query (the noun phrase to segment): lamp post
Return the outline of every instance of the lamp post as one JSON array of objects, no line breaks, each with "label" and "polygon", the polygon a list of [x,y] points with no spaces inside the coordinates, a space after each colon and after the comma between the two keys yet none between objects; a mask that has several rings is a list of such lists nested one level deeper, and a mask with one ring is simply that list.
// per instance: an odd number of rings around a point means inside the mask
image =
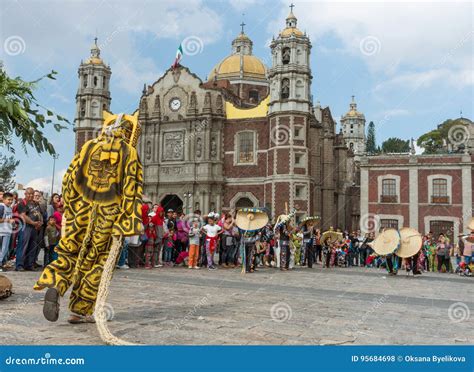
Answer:
[{"label": "lamp post", "polygon": [[190,199],[192,197],[192,193],[189,191],[185,191],[183,195],[185,202],[185,214],[187,214],[190,212],[188,211]]},{"label": "lamp post", "polygon": [[50,195],[52,198],[54,185],[55,171],[55,163],[58,158],[59,158],[59,154],[54,154],[53,157],[53,167],[52,178],[51,191],[51,195]]}]

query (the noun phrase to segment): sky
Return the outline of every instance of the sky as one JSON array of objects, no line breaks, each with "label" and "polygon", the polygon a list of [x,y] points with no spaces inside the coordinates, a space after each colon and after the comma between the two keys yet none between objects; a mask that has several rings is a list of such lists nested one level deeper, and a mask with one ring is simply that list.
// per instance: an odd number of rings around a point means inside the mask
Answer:
[{"label": "sky", "polygon": [[[189,0],[184,1],[138,0],[68,0],[0,0],[2,10],[0,17],[1,60],[10,76],[20,76],[26,80],[33,80],[53,70],[58,72],[57,81],[43,80],[35,93],[40,103],[73,122],[75,114],[75,96],[78,86],[77,70],[81,61],[88,58],[93,40],[97,35],[102,58],[112,68],[111,89],[113,112],[133,112],[137,107],[144,84],[152,85],[173,62],[177,47],[183,42],[185,52],[182,63],[204,80],[216,64],[230,53],[232,41],[240,31],[240,22],[245,21],[245,31],[254,43],[253,53],[268,66],[271,62],[269,43],[285,25],[285,19],[289,12],[290,1],[225,0],[219,1]],[[311,41],[312,92],[315,104],[318,100],[323,107],[329,106],[336,121],[348,111],[352,94],[367,121],[375,122],[377,144],[390,137],[416,138],[445,120],[461,116],[473,119],[474,86],[473,67],[474,32],[473,2],[469,1],[334,1],[294,1],[294,13],[298,19],[298,27],[307,33]],[[50,190],[54,159],[47,154],[37,155],[31,147],[26,154],[18,147],[15,156],[21,161],[16,173],[17,182],[46,191]],[[55,191],[60,190],[60,181],[74,153],[74,134],[71,127],[59,133],[48,127],[45,132],[59,154],[55,175]]]}]

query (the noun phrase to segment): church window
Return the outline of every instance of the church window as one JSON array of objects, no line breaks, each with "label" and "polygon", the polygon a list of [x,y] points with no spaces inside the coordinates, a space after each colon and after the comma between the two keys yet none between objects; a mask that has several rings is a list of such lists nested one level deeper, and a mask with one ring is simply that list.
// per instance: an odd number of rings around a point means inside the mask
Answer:
[{"label": "church window", "polygon": [[236,49],[237,53],[240,53],[241,49],[241,48],[239,45]]},{"label": "church window", "polygon": [[238,152],[237,163],[244,164],[250,163],[254,163],[255,159],[255,132],[250,131],[246,131],[238,134],[238,141],[237,146]]},{"label": "church window", "polygon": [[250,90],[249,93],[249,101],[257,103],[259,100],[259,92],[256,90]]},{"label": "church window", "polygon": [[105,76],[102,80],[102,88],[104,88],[105,90],[106,85],[106,81]]},{"label": "church window", "polygon": [[296,153],[295,156],[295,166],[299,166],[303,165],[303,154]]},{"label": "church window", "polygon": [[85,74],[83,78],[83,87],[85,88],[87,87],[88,79],[88,74]]},{"label": "church window", "polygon": [[290,54],[291,56],[290,48],[286,47],[287,48],[283,48],[282,53],[282,63],[285,65],[289,63],[290,63]]},{"label": "church window", "polygon": [[290,84],[289,79],[286,78],[282,80],[281,89],[281,99],[288,99],[290,94]]},{"label": "church window", "polygon": [[236,209],[243,208],[250,208],[254,207],[254,203],[248,198],[246,197],[242,197],[236,202],[235,207]]},{"label": "church window", "polygon": [[295,198],[298,199],[304,199],[305,195],[304,197],[305,188],[304,185],[296,185],[295,188]]},{"label": "church window", "polygon": [[93,79],[94,87],[97,87],[98,81],[97,75],[96,77],[95,75]]},{"label": "church window", "polygon": [[295,128],[294,131],[294,136],[295,138],[299,138],[300,134],[300,128]]},{"label": "church window", "polygon": [[80,116],[83,117],[85,116],[86,112],[86,100],[84,99],[81,100],[80,112]]}]

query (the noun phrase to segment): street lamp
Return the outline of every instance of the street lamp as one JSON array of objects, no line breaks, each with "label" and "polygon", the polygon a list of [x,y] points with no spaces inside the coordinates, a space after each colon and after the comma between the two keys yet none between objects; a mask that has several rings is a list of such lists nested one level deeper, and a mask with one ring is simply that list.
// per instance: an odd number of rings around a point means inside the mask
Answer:
[{"label": "street lamp", "polygon": [[185,200],[185,212],[187,215],[189,211],[188,210],[190,199],[192,197],[192,193],[189,191],[185,191],[187,192],[184,192],[183,196]]},{"label": "street lamp", "polygon": [[55,163],[58,158],[59,158],[59,154],[53,154],[53,167],[52,178],[51,191],[51,195],[50,195],[52,198],[54,185],[55,171]]}]

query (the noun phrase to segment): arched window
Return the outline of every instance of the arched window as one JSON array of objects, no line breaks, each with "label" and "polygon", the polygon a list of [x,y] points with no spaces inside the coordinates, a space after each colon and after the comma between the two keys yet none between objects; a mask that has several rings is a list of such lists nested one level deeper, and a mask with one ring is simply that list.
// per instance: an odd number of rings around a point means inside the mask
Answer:
[{"label": "arched window", "polygon": [[83,87],[86,88],[88,84],[88,74],[85,74],[83,77]]},{"label": "arched window", "polygon": [[97,87],[98,81],[98,80],[97,76],[94,76],[93,81],[94,86]]},{"label": "arched window", "polygon": [[290,63],[291,53],[290,48],[286,47],[287,48],[283,48],[282,53],[282,63],[285,65],[289,63]]},{"label": "arched window", "polygon": [[85,99],[81,99],[80,112],[80,116],[83,117],[85,116],[86,112],[86,101]]},{"label": "arched window", "polygon": [[286,78],[282,80],[281,87],[281,99],[288,99],[290,94],[290,84],[289,79]]},{"label": "arched window", "polygon": [[252,201],[249,198],[245,197],[241,197],[236,203],[235,205],[236,209],[241,208],[250,208],[254,207],[254,205]]}]

